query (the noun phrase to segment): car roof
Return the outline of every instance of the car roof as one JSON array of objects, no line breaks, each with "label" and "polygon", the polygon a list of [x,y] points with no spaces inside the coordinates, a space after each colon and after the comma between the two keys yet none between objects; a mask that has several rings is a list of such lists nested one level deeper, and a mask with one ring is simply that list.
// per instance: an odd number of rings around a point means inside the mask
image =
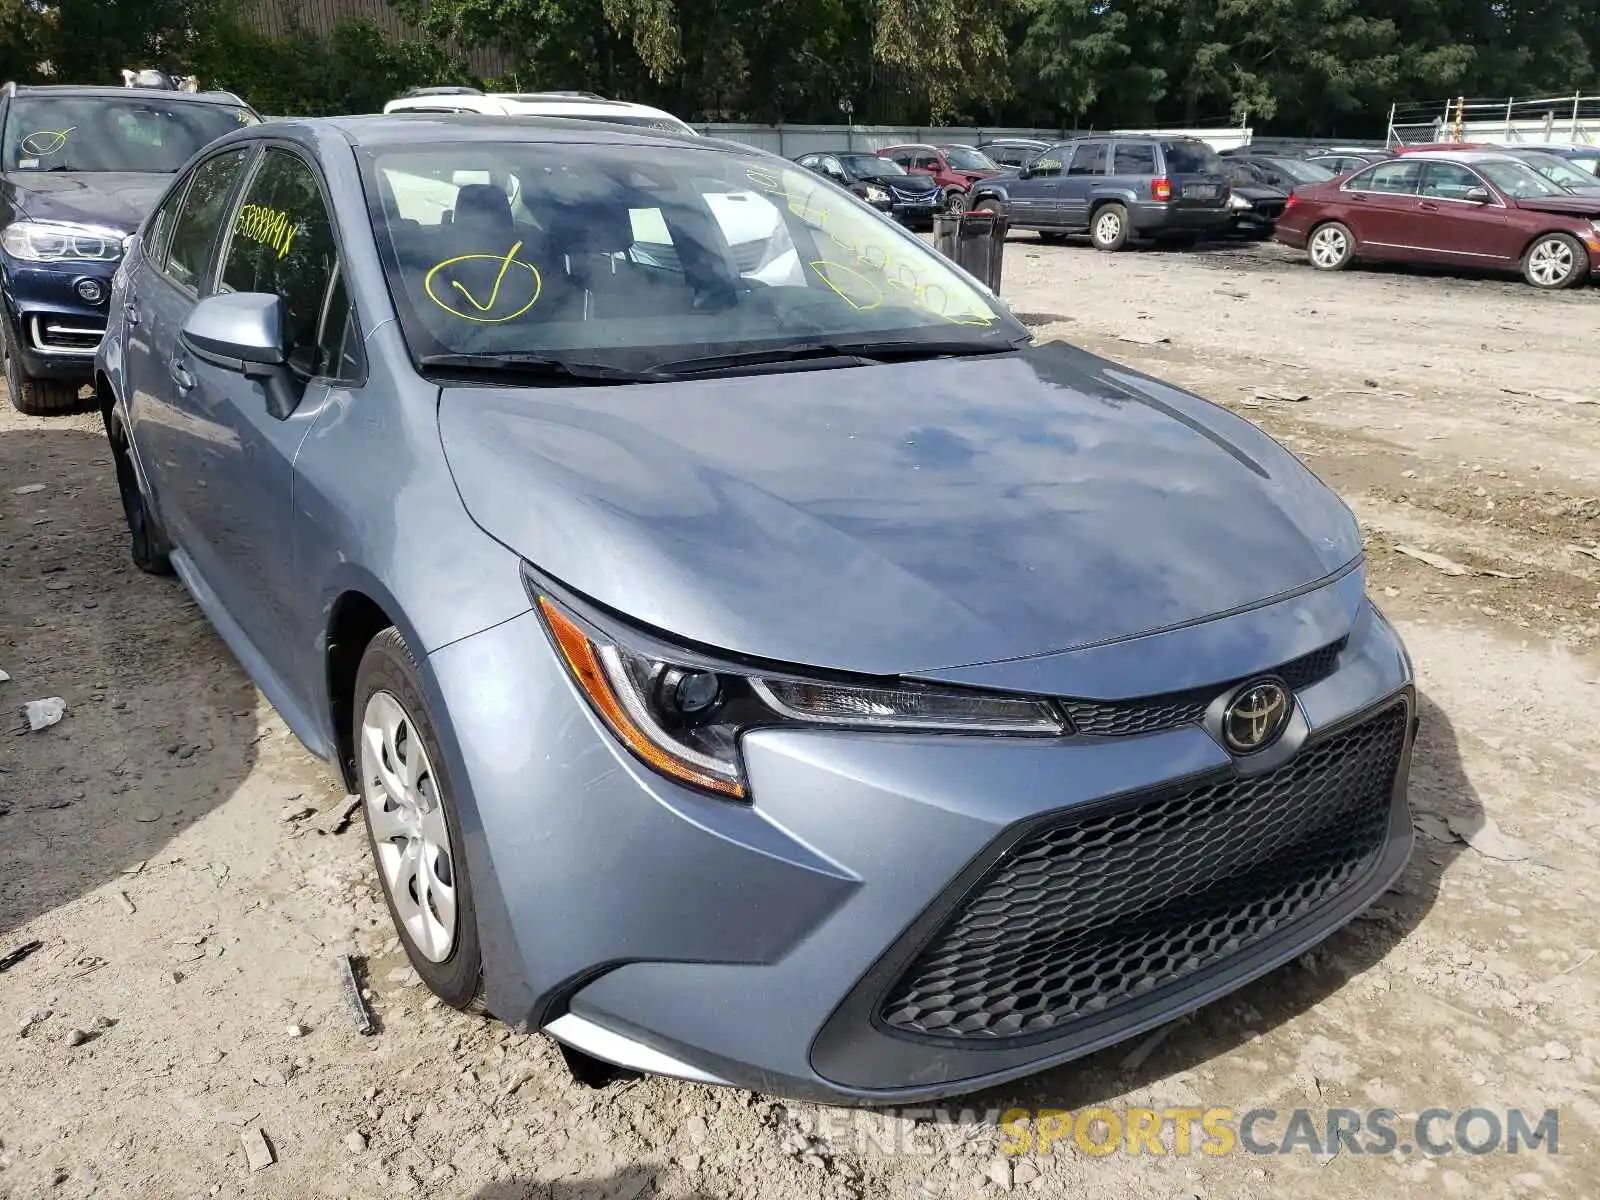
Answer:
[{"label": "car roof", "polygon": [[1025,137],[996,137],[980,143],[978,145],[1025,146],[1048,146],[1052,143],[1044,139]]},{"label": "car roof", "polygon": [[321,129],[335,129],[353,146],[374,148],[416,144],[431,134],[430,140],[463,142],[517,142],[647,144],[665,141],[693,148],[720,148],[762,153],[747,145],[669,130],[552,116],[398,112],[383,114],[294,119],[284,124],[311,132]]},{"label": "car roof", "polygon": [[1516,155],[1500,150],[1428,150],[1415,152],[1402,156],[1402,160],[1447,161],[1470,163],[1485,161],[1498,161],[1515,160]]},{"label": "car roof", "polygon": [[7,89],[15,96],[50,96],[66,98],[157,98],[191,103],[220,104],[249,107],[242,99],[230,92],[222,91],[189,92],[178,89],[129,87],[106,85],[13,85]]}]

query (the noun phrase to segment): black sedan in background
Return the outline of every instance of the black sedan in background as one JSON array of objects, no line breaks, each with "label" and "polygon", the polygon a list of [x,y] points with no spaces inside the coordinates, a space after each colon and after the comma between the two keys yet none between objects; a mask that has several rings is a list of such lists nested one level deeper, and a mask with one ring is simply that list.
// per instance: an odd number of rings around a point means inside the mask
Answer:
[{"label": "black sedan in background", "polygon": [[1299,187],[1322,183],[1335,177],[1335,172],[1322,165],[1287,155],[1255,154],[1234,152],[1222,156],[1225,162],[1242,167],[1251,183],[1273,187],[1285,192],[1293,192]]},{"label": "black sedan in background", "polygon": [[1272,236],[1278,219],[1287,207],[1289,190],[1266,184],[1244,163],[1229,158],[1221,160],[1231,187],[1230,204],[1232,216],[1227,233],[1265,241]]},{"label": "black sedan in background", "polygon": [[816,152],[796,157],[797,164],[830,179],[860,197],[873,207],[906,223],[929,222],[942,208],[942,192],[929,175],[912,175],[894,161],[869,153],[849,152]]}]

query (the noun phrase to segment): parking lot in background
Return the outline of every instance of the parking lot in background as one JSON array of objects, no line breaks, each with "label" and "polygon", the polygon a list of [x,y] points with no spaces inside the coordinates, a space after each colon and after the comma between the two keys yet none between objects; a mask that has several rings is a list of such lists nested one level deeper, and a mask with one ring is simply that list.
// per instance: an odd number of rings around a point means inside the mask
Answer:
[{"label": "parking lot in background", "polygon": [[[0,1148],[15,1195],[555,1197],[971,1197],[1001,1194],[1241,1197],[1586,1196],[1600,1173],[1600,942],[1591,907],[1600,890],[1600,482],[1600,287],[1538,294],[1515,278],[1364,268],[1325,276],[1274,244],[1109,254],[1018,233],[1007,244],[1002,294],[1040,339],[1062,339],[1225,404],[1284,441],[1349,502],[1363,523],[1373,597],[1402,630],[1417,668],[1423,727],[1411,781],[1419,847],[1397,891],[1322,947],[1159,1035],[958,1104],[913,1129],[881,1114],[840,1123],[809,1107],[654,1078],[593,1093],[570,1081],[550,1043],[431,1003],[397,950],[357,823],[341,823],[336,785],[290,736],[176,583],[140,575],[129,564],[109,458],[96,415],[33,420],[0,405],[0,664],[5,711],[41,695],[65,698],[69,715],[49,736],[0,735],[0,930],[47,948],[0,978],[0,1007],[18,1039],[0,1064]],[[1434,1128],[1449,1138],[1462,1111],[1559,1113],[1559,1152],[1377,1153],[1323,1145],[1280,1154],[1104,1152],[1101,1126],[1037,1152],[1041,1113],[1097,1108],[1126,1121],[1133,1110],[1275,1110],[1255,1135],[1282,1144],[1291,1112],[1396,1110],[1404,1130],[1427,1107],[1450,1111]],[[340,951],[370,956],[376,1036],[354,1032],[332,965]],[[249,1174],[238,1131],[258,1119],[278,1160],[271,1174]],[[1024,1110],[1020,1128],[987,1114]]]}]

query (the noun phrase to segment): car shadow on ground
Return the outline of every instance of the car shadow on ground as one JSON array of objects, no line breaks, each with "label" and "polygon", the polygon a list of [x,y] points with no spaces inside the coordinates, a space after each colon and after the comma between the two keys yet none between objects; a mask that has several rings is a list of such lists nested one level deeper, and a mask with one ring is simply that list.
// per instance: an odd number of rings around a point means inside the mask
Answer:
[{"label": "car shadow on ground", "polygon": [[[472,1194],[471,1200],[629,1200],[659,1193],[654,1172],[647,1167],[636,1166],[626,1168],[612,1175],[588,1180],[561,1180],[549,1182],[518,1180],[498,1182],[484,1187]],[[684,1200],[711,1200],[707,1193],[696,1191],[673,1194]]]},{"label": "car shadow on ground", "polygon": [[[0,955],[13,947],[17,927],[104,885],[163,852],[173,838],[231,796],[256,763],[258,693],[176,579],[143,574],[132,566],[108,445],[91,416],[34,421],[8,416],[0,440],[0,667],[12,677],[0,685]],[[22,714],[24,702],[53,697],[66,701],[66,715],[57,725],[32,733]]]},{"label": "car shadow on ground", "polygon": [[[1201,1067],[1210,1060],[1288,1022],[1307,1017],[1320,1004],[1377,964],[1426,917],[1438,899],[1443,874],[1465,845],[1432,841],[1418,832],[1414,853],[1395,890],[1383,896],[1363,918],[1351,923],[1306,956],[1273,971],[1177,1023],[1139,1062],[1133,1059],[1145,1038],[1135,1038],[1054,1070],[954,1102],[957,1106],[990,1113],[1016,1108],[1079,1110],[1146,1087],[1159,1094],[1162,1079]],[[1426,696],[1419,696],[1421,730],[1412,761],[1410,792],[1413,810],[1474,819],[1482,817],[1483,807],[1462,766],[1457,739],[1448,715]],[[1204,1104],[1233,1102],[1236,1098],[1201,1097]]]}]

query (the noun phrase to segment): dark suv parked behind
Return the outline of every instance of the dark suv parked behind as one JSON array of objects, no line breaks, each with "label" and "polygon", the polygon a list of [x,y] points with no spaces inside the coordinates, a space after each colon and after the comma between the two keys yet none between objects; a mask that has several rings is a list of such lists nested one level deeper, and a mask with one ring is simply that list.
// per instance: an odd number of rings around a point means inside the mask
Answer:
[{"label": "dark suv parked behind", "polygon": [[1038,229],[1048,239],[1087,231],[1098,249],[1119,251],[1130,237],[1139,236],[1190,243],[1205,235],[1221,233],[1230,223],[1230,187],[1220,159],[1210,146],[1198,140],[1105,136],[1060,143],[1019,168],[983,180],[974,187],[971,206],[1002,210],[1013,227]]},{"label": "dark suv parked behind", "polygon": [[259,119],[252,109],[230,94],[135,88],[46,86],[24,87],[8,84],[0,93],[0,345],[11,403],[20,411],[41,415],[76,408],[79,389],[92,380],[94,355],[105,330],[112,277],[121,260],[124,238],[135,231],[189,157],[216,138]]}]

